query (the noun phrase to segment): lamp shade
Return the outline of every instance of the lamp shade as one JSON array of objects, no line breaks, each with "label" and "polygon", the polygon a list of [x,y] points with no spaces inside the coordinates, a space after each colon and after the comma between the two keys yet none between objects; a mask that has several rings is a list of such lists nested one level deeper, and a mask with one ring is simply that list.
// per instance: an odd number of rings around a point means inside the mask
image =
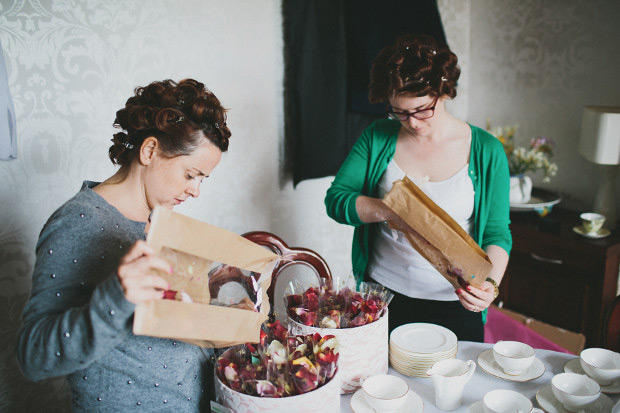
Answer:
[{"label": "lamp shade", "polygon": [[620,163],[620,107],[586,106],[583,112],[579,151],[586,159],[596,164],[611,165],[616,165]]}]

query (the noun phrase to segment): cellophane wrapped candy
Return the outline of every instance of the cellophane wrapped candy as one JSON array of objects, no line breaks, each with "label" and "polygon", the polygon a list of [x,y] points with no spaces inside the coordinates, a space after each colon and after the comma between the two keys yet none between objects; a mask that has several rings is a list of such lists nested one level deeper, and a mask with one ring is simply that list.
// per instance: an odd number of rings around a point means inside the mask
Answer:
[{"label": "cellophane wrapped candy", "polygon": [[386,311],[394,294],[378,283],[361,283],[357,291],[353,290],[346,286],[342,287],[331,286],[322,281],[318,287],[310,287],[303,291],[300,285],[294,282],[289,283],[284,294],[284,300],[288,316],[293,320],[304,325],[322,328],[348,328],[357,327],[371,323],[380,318]]},{"label": "cellophane wrapped candy", "polygon": [[[364,377],[376,374],[386,374],[388,370],[388,305],[394,295],[378,283],[363,283],[356,288],[348,284],[350,277],[346,279],[334,278],[331,283],[323,282],[317,287],[304,287],[292,280],[285,290],[284,297],[289,324],[295,333],[301,335],[320,335],[324,340],[331,336],[338,340],[339,351],[338,358],[338,375],[341,393],[352,393],[359,388]],[[316,311],[305,304],[317,302],[314,297],[318,298],[318,307]],[[324,360],[328,363],[330,356],[329,351],[323,353]],[[321,347],[326,341],[316,340],[315,346]],[[322,375],[327,370],[322,368],[319,373],[319,383]]]},{"label": "cellophane wrapped candy", "polygon": [[310,392],[324,385],[334,377],[338,368],[339,349],[337,341],[334,336],[323,336],[319,334],[303,335],[293,335],[278,321],[263,324],[260,343],[255,344],[249,343],[228,348],[217,358],[216,373],[221,382],[235,391],[254,396],[265,397],[284,397],[298,395]]}]

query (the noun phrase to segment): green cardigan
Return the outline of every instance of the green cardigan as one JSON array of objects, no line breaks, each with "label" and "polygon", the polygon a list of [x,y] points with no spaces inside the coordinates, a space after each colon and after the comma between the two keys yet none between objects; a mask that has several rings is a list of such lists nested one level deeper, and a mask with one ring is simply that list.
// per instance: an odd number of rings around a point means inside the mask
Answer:
[{"label": "green cardigan", "polygon": [[[327,192],[325,200],[328,215],[337,222],[355,226],[352,249],[352,258],[353,272],[359,283],[364,278],[369,258],[369,246],[370,232],[373,226],[362,222],[356,211],[356,198],[361,195],[377,197],[378,183],[394,154],[401,122],[385,119],[376,121],[367,128],[354,146],[344,162]],[[470,125],[472,135],[469,166],[469,173],[475,190],[474,203],[473,238],[483,249],[490,245],[497,245],[510,253],[512,242],[509,226],[509,171],[507,159],[500,141],[486,131]]]}]

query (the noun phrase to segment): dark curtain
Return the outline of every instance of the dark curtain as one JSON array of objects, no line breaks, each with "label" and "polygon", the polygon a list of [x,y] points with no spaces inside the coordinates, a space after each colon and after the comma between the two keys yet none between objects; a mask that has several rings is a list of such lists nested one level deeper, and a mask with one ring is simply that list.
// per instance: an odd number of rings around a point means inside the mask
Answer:
[{"label": "dark curtain", "polygon": [[372,60],[384,46],[393,43],[398,35],[407,33],[428,34],[445,43],[445,37],[436,0],[283,0],[283,9],[285,52],[285,130],[287,169],[292,172],[294,185],[305,179],[335,175],[354,143],[365,128],[374,120],[384,116],[385,104],[371,105],[368,101],[368,85]]}]

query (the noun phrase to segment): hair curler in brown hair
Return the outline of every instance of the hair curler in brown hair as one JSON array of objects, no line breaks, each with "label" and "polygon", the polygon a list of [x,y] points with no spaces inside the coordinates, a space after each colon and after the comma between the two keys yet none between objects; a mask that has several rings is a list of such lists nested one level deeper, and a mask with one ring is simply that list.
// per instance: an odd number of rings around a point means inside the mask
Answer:
[{"label": "hair curler in brown hair", "polygon": [[395,44],[387,46],[381,50],[373,62],[370,75],[369,94],[369,101],[374,104],[388,101],[390,97],[397,95],[424,96],[429,95],[435,97],[447,96],[453,99],[456,95],[456,87],[460,72],[457,56],[451,52],[447,45],[436,41],[432,36],[424,35],[402,35],[397,38]]},{"label": "hair curler in brown hair", "polygon": [[207,139],[223,152],[227,151],[231,134],[226,124],[226,112],[215,95],[201,83],[192,79],[184,79],[177,83],[171,80],[157,81],[143,87],[136,87],[134,95],[127,100],[125,107],[117,111],[114,126],[124,131],[113,135],[113,144],[109,149],[109,156],[113,163],[126,169],[137,155],[137,150],[145,139],[152,136],[158,139],[162,155],[166,157],[173,157],[191,154],[200,144],[203,139]]}]

